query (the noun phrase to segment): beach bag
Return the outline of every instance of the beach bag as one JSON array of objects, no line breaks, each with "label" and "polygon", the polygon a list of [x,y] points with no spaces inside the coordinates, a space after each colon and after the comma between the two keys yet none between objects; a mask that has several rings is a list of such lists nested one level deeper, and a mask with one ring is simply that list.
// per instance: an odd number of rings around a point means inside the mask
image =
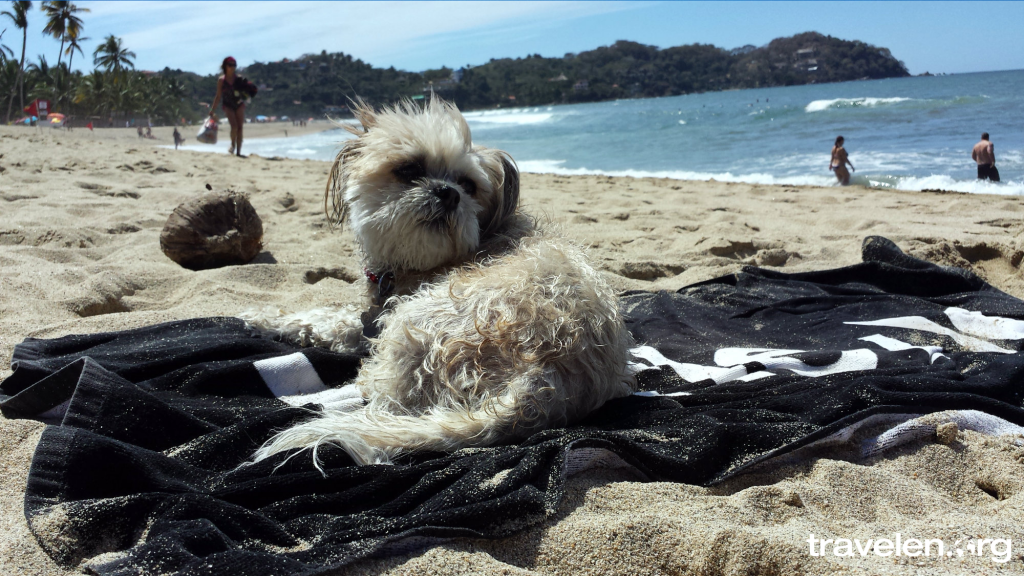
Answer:
[{"label": "beach bag", "polygon": [[257,95],[258,87],[253,83],[247,79],[243,79],[244,81],[244,90],[248,95],[251,98]]},{"label": "beach bag", "polygon": [[216,144],[218,127],[217,121],[213,118],[207,118],[197,136],[197,140],[202,143],[212,144]]},{"label": "beach bag", "polygon": [[1000,182],[1000,176],[998,170],[995,165],[992,165],[989,174],[989,179],[993,182]]}]

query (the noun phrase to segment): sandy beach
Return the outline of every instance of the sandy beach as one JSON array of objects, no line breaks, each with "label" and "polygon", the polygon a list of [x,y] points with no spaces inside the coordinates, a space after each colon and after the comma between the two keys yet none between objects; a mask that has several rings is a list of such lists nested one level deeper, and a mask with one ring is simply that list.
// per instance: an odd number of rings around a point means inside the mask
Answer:
[{"label": "sandy beach", "polygon": [[[322,197],[328,162],[174,151],[170,128],[154,128],[155,140],[139,140],[134,129],[64,130],[0,127],[0,378],[9,376],[12,348],[23,339],[128,329],[176,319],[235,314],[251,306],[269,302],[290,309],[359,303],[363,292],[357,247],[350,233],[327,228]],[[409,555],[358,563],[345,574],[949,574],[1020,573],[1024,550],[1014,550],[1012,561],[998,565],[986,556],[947,560],[899,557],[811,557],[807,537],[885,538],[896,532],[931,538],[1009,538],[1024,543],[1024,449],[1009,439],[962,431],[951,444],[920,442],[865,462],[826,457],[737,478],[712,488],[642,481],[625,471],[589,471],[574,477],[557,515],[546,523],[500,541],[458,540]],[[788,272],[819,270],[858,263],[864,236],[883,235],[917,258],[970,269],[1010,295],[1024,298],[1024,280],[1018,267],[1024,257],[1024,198],[956,193],[888,191],[858,187],[825,188],[583,176],[522,175],[523,210],[545,217],[590,247],[592,257],[616,289],[671,290],[756,265]],[[179,267],[160,252],[159,234],[173,208],[207,189],[247,192],[264,224],[264,251],[247,265],[195,272]],[[0,574],[53,575],[79,572],[59,567],[37,545],[22,514],[25,482],[42,423],[0,418],[0,533]],[[327,122],[302,127],[279,123],[246,126],[246,138],[292,136],[332,128]]]}]

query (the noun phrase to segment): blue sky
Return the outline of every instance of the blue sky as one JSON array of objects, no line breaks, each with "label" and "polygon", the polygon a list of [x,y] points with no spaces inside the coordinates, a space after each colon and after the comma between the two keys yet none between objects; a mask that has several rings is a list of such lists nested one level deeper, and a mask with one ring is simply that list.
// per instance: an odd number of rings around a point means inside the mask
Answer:
[{"label": "blue sky", "polygon": [[[76,2],[93,11],[83,15],[86,57],[75,55],[75,69],[92,69],[92,50],[107,34],[116,34],[137,54],[136,67],[155,71],[167,66],[205,74],[214,72],[224,55],[234,55],[243,66],[254,61],[271,61],[319,51],[344,52],[377,66],[411,70],[481,64],[491,58],[523,56],[536,53],[549,57],[582,51],[624,39],[662,47],[704,42],[729,49],[747,44],[762,46],[774,38],[812,30],[846,39],[854,39],[889,48],[915,75],[924,71],[954,73],[1024,68],[1024,2],[414,2]],[[30,16],[28,58],[44,53],[50,63],[56,62],[59,42],[42,35],[43,18],[36,1]],[[2,41],[19,53],[21,37],[5,18],[0,25],[8,29]]]}]

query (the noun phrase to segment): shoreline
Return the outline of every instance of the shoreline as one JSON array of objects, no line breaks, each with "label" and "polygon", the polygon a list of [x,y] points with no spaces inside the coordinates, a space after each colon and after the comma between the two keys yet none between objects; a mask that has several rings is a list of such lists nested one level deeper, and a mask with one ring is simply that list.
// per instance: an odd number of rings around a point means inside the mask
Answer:
[{"label": "shoreline", "polygon": [[[55,140],[62,138],[67,139],[77,139],[86,138],[98,141],[115,141],[125,144],[132,142],[140,144],[150,144],[155,146],[174,145],[173,136],[174,126],[156,126],[152,127],[153,139],[138,138],[136,128],[112,127],[96,127],[92,132],[86,128],[76,128],[70,131],[60,128],[52,128],[41,124],[35,127],[21,126],[0,126],[0,134],[51,137]],[[322,132],[337,128],[335,124],[326,120],[318,120],[303,126],[293,126],[287,122],[259,123],[246,123],[243,133],[244,140],[285,137],[299,137]],[[177,127],[185,138],[187,143],[195,144],[195,136],[202,124],[196,124],[191,126]],[[213,149],[223,140],[229,125],[225,122],[219,125],[220,134],[216,145],[210,145]]]},{"label": "shoreline", "polygon": [[[164,141],[138,140],[133,129],[112,129],[108,137],[80,129],[58,135],[0,126],[0,204],[4,211],[0,232],[0,376],[9,376],[12,349],[24,339],[129,329],[177,319],[236,314],[252,305],[273,304],[289,310],[360,303],[364,293],[361,270],[356,243],[349,230],[330,231],[323,213],[323,186],[329,166],[320,161],[252,157],[246,162],[140,144],[170,142],[168,127]],[[1017,505],[1024,490],[1019,471],[1024,449],[1009,440],[961,430],[953,447],[922,441],[867,462],[827,457],[740,476],[712,488],[642,480],[627,470],[593,470],[568,479],[565,500],[547,522],[501,540],[456,539],[396,556],[364,561],[338,572],[349,574],[574,574],[585,561],[594,573],[815,574],[854,570],[898,574],[943,574],[955,569],[985,574],[993,565],[984,557],[918,565],[910,559],[810,557],[806,550],[808,534],[847,538],[885,537],[895,531],[920,537],[1024,538],[1024,511]],[[863,237],[886,236],[912,256],[973,271],[999,289],[1024,298],[1024,198],[971,193],[943,194],[851,187],[788,186],[646,178],[523,173],[521,183],[523,208],[587,245],[595,266],[616,290],[674,290],[754,265],[791,274],[860,263]],[[264,251],[250,264],[195,272],[179,267],[160,252],[158,236],[172,209],[205,190],[208,183],[215,190],[230,188],[247,193],[264,223]],[[79,572],[56,564],[39,548],[24,519],[25,480],[43,424],[0,417],[0,454],[6,469],[0,481],[0,573],[54,576]],[[341,271],[310,285],[307,273],[321,268]],[[1008,497],[999,501],[977,486],[983,481]]]}]

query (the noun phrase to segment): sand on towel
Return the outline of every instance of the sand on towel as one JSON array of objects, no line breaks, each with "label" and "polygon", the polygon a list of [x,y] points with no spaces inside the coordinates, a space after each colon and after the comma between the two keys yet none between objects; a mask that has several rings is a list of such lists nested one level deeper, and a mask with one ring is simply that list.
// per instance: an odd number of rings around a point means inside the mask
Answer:
[{"label": "sand on towel", "polygon": [[[157,140],[139,140],[130,129],[60,130],[0,127],[0,377],[8,376],[12,347],[24,338],[127,329],[174,319],[234,314],[250,306],[274,305],[289,309],[359,303],[362,282],[356,245],[350,233],[329,230],[323,214],[322,194],[329,164],[317,161],[234,157],[153,147],[171,143],[169,127],[154,129]],[[345,574],[788,574],[855,573],[927,574],[1012,572],[1024,570],[1024,450],[1008,438],[992,438],[962,430],[951,444],[921,442],[869,461],[847,461],[837,455],[741,477],[712,488],[642,481],[626,471],[591,471],[572,478],[568,496],[554,519],[510,538],[494,541],[459,540],[406,556],[363,562],[346,570]],[[1011,295],[1024,296],[1021,272],[1024,198],[997,196],[622,178],[526,174],[522,180],[523,208],[553,221],[590,246],[595,261],[617,289],[671,290],[755,264],[785,271],[806,271],[858,263],[863,236],[885,235],[910,254],[938,263],[969,268]],[[206,190],[205,185],[248,192],[265,225],[264,252],[248,265],[196,272],[181,268],[161,254],[157,237],[169,214],[179,203]],[[0,419],[0,574],[52,575],[78,572],[58,567],[39,549],[22,516],[25,479],[42,424]],[[1011,538],[1016,546],[1009,563],[994,563],[990,554],[944,560],[901,556],[811,557],[807,540],[811,533],[824,538],[892,538],[897,531],[905,538]],[[272,135],[291,126],[247,127],[249,136]]]}]

